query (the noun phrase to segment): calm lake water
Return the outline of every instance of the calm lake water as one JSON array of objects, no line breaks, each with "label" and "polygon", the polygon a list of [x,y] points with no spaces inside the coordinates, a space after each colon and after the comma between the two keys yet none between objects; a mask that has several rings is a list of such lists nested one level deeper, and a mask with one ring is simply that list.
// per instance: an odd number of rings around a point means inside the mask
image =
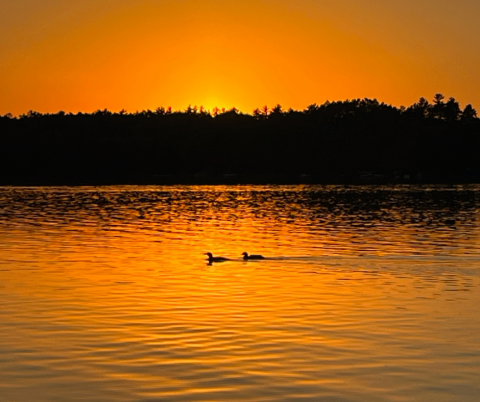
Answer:
[{"label": "calm lake water", "polygon": [[[480,401],[480,187],[221,186],[136,187],[114,186],[110,187],[72,187],[0,188],[0,401],[336,401]],[[205,251],[231,258],[228,262],[206,265]],[[240,257],[243,251],[267,256],[265,260],[244,262]]]}]

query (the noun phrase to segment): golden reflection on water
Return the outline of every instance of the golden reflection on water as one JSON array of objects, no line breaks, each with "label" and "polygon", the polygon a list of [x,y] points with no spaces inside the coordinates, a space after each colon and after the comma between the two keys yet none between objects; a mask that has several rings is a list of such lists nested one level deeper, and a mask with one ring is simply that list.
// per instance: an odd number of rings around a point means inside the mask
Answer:
[{"label": "golden reflection on water", "polygon": [[[299,400],[374,401],[400,400],[475,401],[479,393],[480,345],[479,286],[478,189],[424,189],[288,187],[111,187],[107,188],[1,189],[0,194],[0,366],[3,372],[0,393],[7,400]],[[206,251],[232,258],[230,262],[207,264]],[[266,260],[245,262],[240,258],[243,251],[266,255]]]}]

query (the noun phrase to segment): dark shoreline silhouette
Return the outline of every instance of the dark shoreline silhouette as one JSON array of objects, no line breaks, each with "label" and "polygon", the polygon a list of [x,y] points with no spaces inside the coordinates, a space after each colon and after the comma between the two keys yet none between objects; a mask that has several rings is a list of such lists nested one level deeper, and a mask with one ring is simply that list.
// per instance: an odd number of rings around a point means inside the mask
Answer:
[{"label": "dark shoreline silhouette", "polygon": [[302,111],[291,110],[283,111],[280,105],[255,109],[252,114],[244,114],[235,109],[207,111],[201,107],[189,107],[182,111],[161,108],[134,113],[102,111],[73,114],[64,113],[44,114],[32,111],[17,118],[10,115],[0,116],[0,185],[179,184],[345,183],[480,183],[480,120],[472,106],[468,104],[462,111],[454,97],[445,101],[441,94],[436,94],[432,103],[423,98],[409,107],[396,107],[370,99],[359,99],[311,105]]}]

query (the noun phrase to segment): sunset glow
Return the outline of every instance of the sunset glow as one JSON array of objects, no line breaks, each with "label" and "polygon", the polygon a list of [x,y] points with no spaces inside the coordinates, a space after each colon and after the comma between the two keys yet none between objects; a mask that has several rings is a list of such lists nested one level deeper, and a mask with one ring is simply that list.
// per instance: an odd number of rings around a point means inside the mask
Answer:
[{"label": "sunset glow", "polygon": [[437,92],[454,97],[462,104],[480,105],[479,83],[480,2],[467,0],[457,3],[444,0],[409,1],[383,0],[298,1],[276,0],[231,2],[214,0],[143,0],[139,1],[51,0],[9,0],[3,3],[0,19],[0,114],[10,113],[17,115],[32,110],[43,112],[89,112],[106,108],[112,111],[154,109],[160,106],[184,109],[189,105],[201,105],[210,110],[214,107],[237,108],[250,114],[255,107],[280,103],[285,108],[303,109],[310,104],[326,101],[368,97],[396,105],[410,105],[422,96],[430,98]]}]

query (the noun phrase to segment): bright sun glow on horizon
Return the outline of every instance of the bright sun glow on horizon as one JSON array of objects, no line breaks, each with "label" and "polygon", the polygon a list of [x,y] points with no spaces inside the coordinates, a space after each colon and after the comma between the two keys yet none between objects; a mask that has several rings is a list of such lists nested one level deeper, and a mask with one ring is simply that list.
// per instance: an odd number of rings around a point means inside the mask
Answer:
[{"label": "bright sun glow on horizon", "polygon": [[227,109],[234,107],[248,114],[258,107],[280,104],[286,109],[302,110],[313,103],[368,97],[398,106],[412,104],[422,97],[431,99],[436,92],[455,97],[464,107],[468,102],[480,108],[479,77],[480,54],[472,50],[480,48],[480,3],[475,0],[465,0],[459,5],[446,0],[427,0],[421,3],[411,0],[340,0],[335,2],[307,0],[272,0],[232,2],[213,0],[138,0],[73,0],[66,2],[59,0],[6,0],[0,20],[0,114],[12,113],[16,115],[32,110],[43,112],[92,112],[99,109],[136,111],[170,106],[175,110],[183,110],[190,105],[212,110],[215,106]]}]

